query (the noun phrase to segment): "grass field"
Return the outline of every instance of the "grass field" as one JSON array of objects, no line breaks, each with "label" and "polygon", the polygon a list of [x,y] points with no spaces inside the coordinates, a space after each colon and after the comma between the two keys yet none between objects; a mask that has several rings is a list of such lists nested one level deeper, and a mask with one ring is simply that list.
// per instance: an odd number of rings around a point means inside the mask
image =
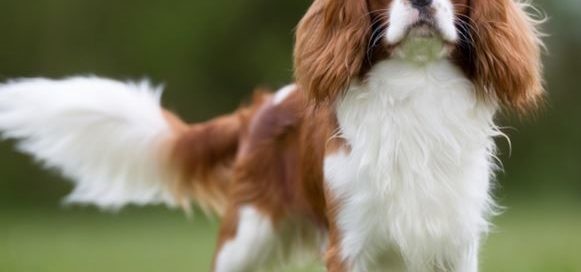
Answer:
[{"label": "grass field", "polygon": [[[0,210],[0,271],[7,272],[113,272],[208,271],[214,245],[217,223],[204,219],[201,215],[189,220],[177,212],[170,212],[160,209],[131,210],[115,215],[100,214],[92,210],[74,208],[61,210],[53,209],[40,211],[36,209],[10,210]],[[496,220],[497,228],[488,240],[482,255],[482,268],[486,272],[581,272],[581,210],[572,205],[550,206],[538,205],[537,209],[523,205],[513,207]]]}]

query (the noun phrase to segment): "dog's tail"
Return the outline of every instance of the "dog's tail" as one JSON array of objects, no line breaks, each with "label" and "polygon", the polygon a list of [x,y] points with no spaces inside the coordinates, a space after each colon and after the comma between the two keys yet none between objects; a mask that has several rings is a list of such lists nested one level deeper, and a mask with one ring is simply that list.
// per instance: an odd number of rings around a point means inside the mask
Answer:
[{"label": "dog's tail", "polygon": [[92,204],[108,209],[118,209],[126,205],[164,204],[189,208],[190,200],[219,214],[224,210],[233,164],[243,130],[261,99],[256,97],[253,106],[243,107],[232,114],[218,118],[202,124],[188,125],[160,106],[161,88],[152,87],[148,82],[124,83],[111,80],[90,78],[74,78],[58,81],[43,79],[24,79],[0,85],[0,132],[3,137],[17,140],[19,149],[31,155],[46,167],[56,169],[73,181],[75,186],[71,194],[66,198],[66,202]]}]

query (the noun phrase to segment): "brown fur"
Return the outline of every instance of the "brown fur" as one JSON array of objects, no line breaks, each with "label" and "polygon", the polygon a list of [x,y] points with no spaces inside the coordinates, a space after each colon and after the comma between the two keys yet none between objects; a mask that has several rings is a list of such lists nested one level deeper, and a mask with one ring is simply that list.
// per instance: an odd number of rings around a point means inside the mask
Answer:
[{"label": "brown fur", "polygon": [[368,15],[369,11],[366,0],[316,0],[299,24],[296,33],[296,42],[294,54],[295,66],[295,75],[298,85],[302,87],[312,101],[318,104],[327,101],[334,101],[347,87],[351,80],[359,76],[364,65],[364,61],[371,33],[371,21]]},{"label": "brown fur", "polygon": [[267,95],[261,91],[257,91],[251,104],[240,108],[232,114],[219,117],[204,123],[187,125],[170,113],[166,111],[166,117],[174,129],[176,135],[171,143],[170,152],[170,165],[176,169],[177,176],[175,178],[174,190],[186,209],[189,207],[189,198],[194,199],[206,211],[212,211],[220,215],[224,213],[228,203],[227,194],[232,180],[234,160],[238,151],[240,140],[247,129],[249,123],[256,110],[267,99]]},{"label": "brown fur", "polygon": [[471,18],[474,43],[474,55],[473,80],[481,92],[486,96],[495,96],[507,108],[523,113],[536,108],[542,99],[544,92],[542,76],[542,65],[540,56],[542,46],[542,42],[536,29],[536,25],[520,7],[518,1],[508,0],[472,0]]},{"label": "brown fur", "polygon": [[310,106],[310,110],[305,111],[305,97],[302,92],[296,91],[280,104],[276,105],[271,101],[265,102],[256,110],[244,136],[242,137],[234,164],[234,171],[228,195],[228,204],[220,230],[220,236],[217,246],[218,253],[225,243],[236,236],[238,222],[238,212],[241,206],[248,205],[253,207],[269,218],[277,229],[283,229],[286,222],[298,221],[317,231],[328,228],[325,199],[323,187],[323,173],[322,166],[325,154],[325,139],[329,139],[336,128],[335,124],[329,121],[332,115],[328,108],[322,107],[317,108]]},{"label": "brown fur", "polygon": [[248,137],[243,140],[235,165],[235,183],[230,199],[237,206],[246,203],[251,203],[272,217],[275,222],[285,218],[297,216],[310,218],[314,222],[321,225],[326,225],[325,218],[325,208],[322,184],[323,177],[322,168],[325,150],[324,145],[336,128],[329,125],[329,110],[322,108],[304,111],[305,97],[302,92],[295,92],[281,104],[265,103],[257,112],[249,128]]}]

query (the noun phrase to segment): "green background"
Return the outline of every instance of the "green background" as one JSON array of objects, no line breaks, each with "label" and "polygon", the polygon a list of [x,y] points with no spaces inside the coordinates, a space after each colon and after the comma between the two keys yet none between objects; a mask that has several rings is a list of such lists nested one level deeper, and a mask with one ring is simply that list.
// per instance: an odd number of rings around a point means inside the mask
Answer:
[{"label": "green background", "polygon": [[[120,79],[149,78],[166,86],[164,105],[191,121],[200,121],[233,109],[257,86],[279,87],[292,80],[291,56],[294,26],[311,2],[306,0],[198,0],[155,1],[151,0],[0,0],[0,79],[39,76],[58,77],[92,74]],[[512,141],[512,155],[504,141],[499,141],[505,172],[499,174],[498,201],[508,209],[494,221],[497,225],[486,244],[482,256],[482,270],[492,272],[581,272],[581,105],[580,75],[581,71],[581,0],[538,0],[534,3],[547,13],[550,19],[544,28],[549,51],[545,57],[547,86],[550,95],[546,109],[533,118],[524,120],[504,115],[501,122]],[[180,213],[159,208],[129,209],[117,214],[102,214],[91,208],[61,207],[59,199],[71,189],[58,175],[41,170],[28,158],[13,151],[13,142],[1,142],[0,147],[0,271],[14,272],[75,271],[208,271],[218,222],[198,214],[190,220]]]}]

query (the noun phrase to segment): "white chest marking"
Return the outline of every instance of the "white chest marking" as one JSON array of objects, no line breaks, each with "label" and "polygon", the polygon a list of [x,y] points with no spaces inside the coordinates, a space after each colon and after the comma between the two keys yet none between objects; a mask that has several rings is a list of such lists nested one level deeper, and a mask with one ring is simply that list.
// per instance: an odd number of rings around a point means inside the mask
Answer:
[{"label": "white chest marking", "polygon": [[351,264],[354,271],[383,271],[389,267],[395,271],[425,272],[430,271],[472,271],[477,268],[476,259],[479,237],[488,230],[487,217],[493,207],[489,194],[489,181],[493,172],[494,137],[498,132],[493,122],[496,105],[479,102],[473,91],[473,86],[457,67],[444,59],[424,66],[418,66],[399,60],[389,60],[374,66],[366,83],[354,83],[337,106],[337,115],[342,135],[351,146],[350,154],[338,153],[327,157],[325,161],[326,184],[342,204],[338,216],[337,223],[342,233],[342,255]]}]

